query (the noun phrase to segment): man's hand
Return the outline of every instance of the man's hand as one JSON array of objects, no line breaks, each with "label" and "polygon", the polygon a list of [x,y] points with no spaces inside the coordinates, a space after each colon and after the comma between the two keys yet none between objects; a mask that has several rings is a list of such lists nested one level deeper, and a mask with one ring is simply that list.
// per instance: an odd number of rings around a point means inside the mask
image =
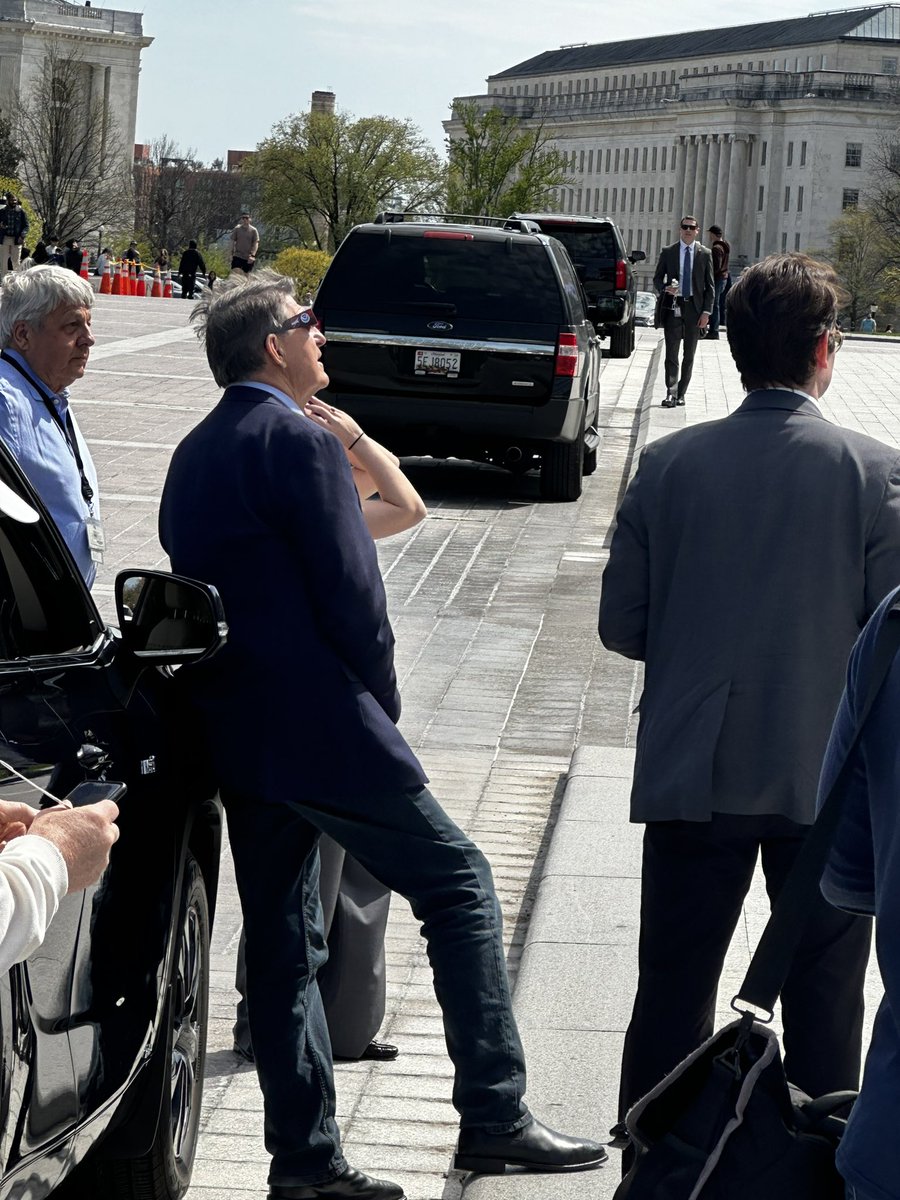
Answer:
[{"label": "man's hand", "polygon": [[0,850],[4,849],[7,843],[25,834],[31,825],[37,811],[25,803],[0,800]]},{"label": "man's hand", "polygon": [[119,813],[118,805],[109,800],[102,801],[74,809],[61,806],[36,813],[28,831],[29,836],[41,836],[54,843],[62,854],[67,866],[70,893],[82,890],[95,883],[108,865],[111,850],[119,835],[119,829],[114,823]]},{"label": "man's hand", "polygon": [[701,330],[707,328],[710,318],[709,314],[703,312],[698,319],[698,326]]},{"label": "man's hand", "polygon": [[670,284],[665,288],[666,293],[675,296],[679,294],[679,288],[677,284]]}]

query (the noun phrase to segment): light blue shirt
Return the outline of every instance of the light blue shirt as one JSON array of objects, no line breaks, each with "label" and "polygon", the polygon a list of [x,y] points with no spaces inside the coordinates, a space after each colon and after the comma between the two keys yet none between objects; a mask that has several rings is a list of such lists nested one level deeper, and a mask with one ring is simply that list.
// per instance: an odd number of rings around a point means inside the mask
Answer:
[{"label": "light blue shirt", "polygon": [[[73,416],[72,421],[86,476],[95,493],[90,507],[82,496],[80,472],[64,432],[49,413],[39,393],[14,367],[0,359],[0,436],[54,519],[88,586],[93,583],[97,571],[88,544],[87,523],[90,516],[99,520],[99,490],[95,468],[90,453]],[[64,423],[68,409],[68,388],[55,395],[46,384],[42,387],[53,400]],[[6,350],[32,379],[37,379],[21,355],[12,350]]]},{"label": "light blue shirt", "polygon": [[286,393],[271,385],[255,381],[245,381],[238,386],[253,388],[257,389],[274,396],[286,407],[294,412],[301,413],[302,411],[297,403]]}]

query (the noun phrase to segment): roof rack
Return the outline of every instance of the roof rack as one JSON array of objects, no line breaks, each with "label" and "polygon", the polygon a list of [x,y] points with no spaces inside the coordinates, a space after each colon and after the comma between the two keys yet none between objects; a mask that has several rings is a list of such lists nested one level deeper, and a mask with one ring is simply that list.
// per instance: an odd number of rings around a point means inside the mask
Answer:
[{"label": "roof rack", "polygon": [[526,219],[494,217],[474,214],[432,213],[382,211],[373,218],[373,224],[414,223],[439,223],[477,225],[524,233],[538,234],[542,231],[537,223]]}]

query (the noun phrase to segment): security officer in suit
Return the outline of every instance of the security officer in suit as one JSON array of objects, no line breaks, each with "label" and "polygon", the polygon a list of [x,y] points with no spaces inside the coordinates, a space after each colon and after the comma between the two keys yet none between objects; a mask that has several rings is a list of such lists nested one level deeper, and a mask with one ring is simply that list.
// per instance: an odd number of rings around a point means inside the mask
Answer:
[{"label": "security officer in suit", "polygon": [[[607,648],[645,664],[630,819],[644,824],[637,996],[623,1051],[620,1115],[712,1033],[720,970],[759,856],[774,903],[814,821],[818,775],[855,637],[884,596],[900,582],[900,454],[895,448],[826,420],[817,402],[829,385],[842,336],[835,323],[845,298],[832,268],[797,253],[769,257],[747,270],[729,292],[727,335],[747,396],[727,418],[691,426],[647,445],[620,507],[602,587],[598,631]],[[809,921],[781,998],[787,1078],[811,1096],[858,1087],[863,1013],[863,985],[870,939],[869,920],[837,911],[822,900]]]},{"label": "security officer in suit", "polygon": [[[660,307],[666,347],[665,364],[666,397],[662,402],[663,407],[684,406],[686,393],[691,377],[697,341],[707,327],[715,298],[715,286],[711,251],[697,240],[699,225],[695,217],[688,215],[682,218],[680,240],[662,249],[654,277],[654,285],[661,300]],[[683,345],[680,377],[679,372],[679,351]]]}]

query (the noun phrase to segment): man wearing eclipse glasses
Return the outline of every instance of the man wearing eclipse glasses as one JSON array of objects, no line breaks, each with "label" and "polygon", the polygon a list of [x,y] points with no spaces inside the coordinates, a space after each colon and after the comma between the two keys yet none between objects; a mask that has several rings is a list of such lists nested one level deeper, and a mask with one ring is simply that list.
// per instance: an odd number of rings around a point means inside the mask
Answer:
[{"label": "man wearing eclipse glasses", "polygon": [[[665,339],[665,370],[666,396],[661,405],[667,408],[684,405],[686,392],[690,382],[697,342],[703,330],[707,328],[715,298],[715,284],[711,251],[698,242],[699,223],[695,217],[689,215],[682,218],[680,240],[662,249],[654,277],[654,285],[661,298],[661,316]],[[683,346],[681,365],[679,376],[679,352]]]}]

